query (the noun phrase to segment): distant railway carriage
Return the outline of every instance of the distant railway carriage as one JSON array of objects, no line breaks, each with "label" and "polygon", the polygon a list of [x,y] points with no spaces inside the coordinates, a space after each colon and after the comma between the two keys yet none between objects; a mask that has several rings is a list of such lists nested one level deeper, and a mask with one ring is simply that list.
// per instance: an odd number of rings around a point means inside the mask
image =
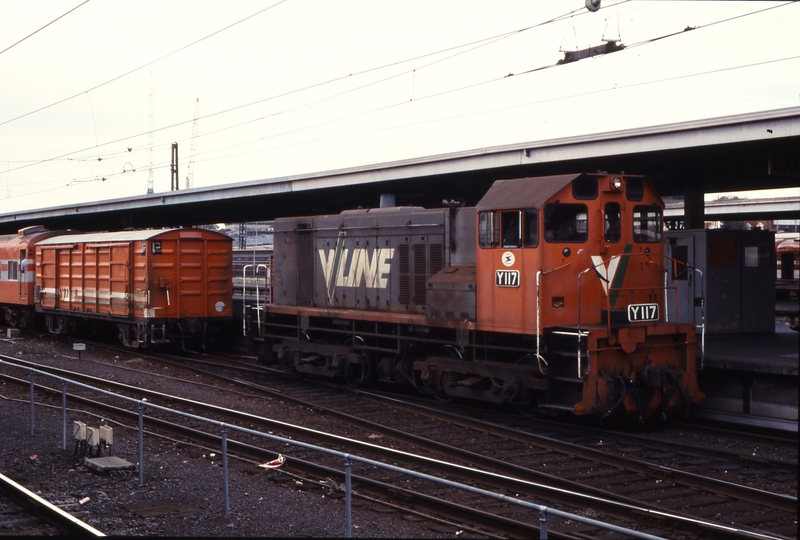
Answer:
[{"label": "distant railway carriage", "polygon": [[265,354],[299,372],[343,378],[355,384],[374,379],[408,384],[440,398],[462,397],[553,412],[600,416],[619,414],[641,418],[682,413],[703,399],[696,380],[694,325],[665,320],[664,297],[676,291],[668,279],[673,262],[663,255],[662,225],[663,203],[646,177],[626,175],[576,174],[560,176],[497,181],[475,207],[430,209],[401,207],[346,211],[336,215],[276,219],[274,226],[273,304],[253,306],[252,322],[258,320],[256,338],[265,341]]},{"label": "distant railway carriage", "polygon": [[776,240],[775,244],[776,250],[776,290],[780,296],[797,296],[800,285],[800,236],[797,234],[791,235],[785,233],[776,236]]},{"label": "distant railway carriage", "polygon": [[91,233],[84,234],[46,231],[41,228],[21,230],[18,235],[0,238],[0,252],[4,271],[0,280],[0,298],[6,312],[6,322],[13,326],[29,326],[35,314],[43,317],[49,331],[55,334],[67,333],[79,322],[91,321],[112,323],[117,326],[121,342],[128,347],[142,347],[176,338],[182,340],[188,336],[204,338],[208,324],[232,319],[232,240],[223,234],[199,229],[173,229]]},{"label": "distant railway carriage", "polygon": [[58,234],[63,234],[56,231],[48,231],[40,226],[32,226],[19,230],[17,235],[0,236],[0,304],[3,308],[5,323],[12,327],[30,327],[33,323],[34,290],[36,270],[34,253],[37,242]]}]

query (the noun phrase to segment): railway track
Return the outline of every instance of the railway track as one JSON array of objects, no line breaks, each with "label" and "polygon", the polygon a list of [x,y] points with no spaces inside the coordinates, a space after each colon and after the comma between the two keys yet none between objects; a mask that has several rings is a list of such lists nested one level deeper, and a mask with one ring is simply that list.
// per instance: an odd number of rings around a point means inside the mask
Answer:
[{"label": "railway track", "polygon": [[[361,440],[378,439],[385,446],[406,445],[410,450],[401,455],[377,449],[378,445],[362,445],[354,438],[324,440],[323,435],[276,424],[261,424],[263,429],[280,430],[293,438],[305,436],[316,442],[390,460],[401,460],[408,465],[449,477],[458,476],[470,483],[488,486],[534,500],[544,500],[570,508],[588,508],[617,522],[621,520],[638,529],[648,528],[660,534],[675,531],[713,537],[791,536],[796,527],[796,498],[767,492],[706,478],[699,474],[607,452],[613,446],[627,455],[634,450],[618,443],[604,444],[602,452],[583,441],[567,442],[528,433],[380,396],[345,391],[325,385],[300,385],[290,379],[272,377],[271,390],[238,380],[253,392],[271,392],[272,397],[291,400],[321,416],[358,427],[363,432],[357,435]],[[428,490],[435,494],[426,505],[439,500],[438,488],[422,487],[410,494],[395,487],[390,489],[393,497],[421,503]],[[551,523],[551,529],[567,534],[590,534],[589,530],[575,524]],[[251,377],[263,368],[252,365],[236,366],[226,363],[224,369],[248,370]],[[422,449],[430,456],[424,464],[407,456]],[[294,467],[307,459],[294,451],[290,462]],[[151,394],[148,398],[175,403],[177,398]],[[336,475],[342,464],[333,465],[322,474]],[[533,534],[535,526],[525,532],[520,528],[512,536]],[[518,523],[535,522],[530,516],[519,516]],[[253,416],[245,416],[235,421],[254,423]],[[701,468],[703,457],[694,456],[694,466]],[[457,508],[449,516],[463,515],[465,509]],[[205,372],[216,362],[203,360]],[[474,469],[488,471],[490,476],[475,473]],[[367,486],[369,480],[361,477],[358,481]],[[508,514],[509,508],[501,508],[498,512]],[[138,388],[124,391],[141,392]],[[195,411],[198,404],[189,404]]]},{"label": "railway track", "polygon": [[48,502],[5,475],[0,474],[0,535],[7,536],[66,536],[97,537],[105,535],[62,509]]}]

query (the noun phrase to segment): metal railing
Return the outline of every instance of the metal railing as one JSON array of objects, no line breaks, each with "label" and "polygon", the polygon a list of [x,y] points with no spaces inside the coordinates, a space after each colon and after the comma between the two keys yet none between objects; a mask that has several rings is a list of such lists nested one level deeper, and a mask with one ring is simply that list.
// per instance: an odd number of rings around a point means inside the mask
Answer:
[{"label": "metal railing", "polygon": [[[540,539],[548,539],[548,518],[553,516],[600,528],[644,540],[657,540],[662,538],[578,515],[565,512],[505,495],[399,467],[346,453],[215,420],[165,407],[105,390],[35,369],[21,366],[0,359],[0,364],[27,371],[30,375],[30,434],[34,435],[35,426],[34,375],[37,374],[61,381],[62,391],[62,449],[67,450],[67,384],[137,404],[138,413],[138,467],[139,485],[144,485],[144,412],[146,408],[174,414],[180,417],[219,426],[220,431],[223,471],[223,504],[225,517],[230,515],[227,438],[228,430],[233,430],[281,443],[340,457],[344,463],[345,489],[345,537],[352,538],[352,466],[355,462],[407,475],[411,477],[426,480],[457,489],[499,500],[538,512],[540,531]],[[643,507],[639,511],[648,512]]]}]

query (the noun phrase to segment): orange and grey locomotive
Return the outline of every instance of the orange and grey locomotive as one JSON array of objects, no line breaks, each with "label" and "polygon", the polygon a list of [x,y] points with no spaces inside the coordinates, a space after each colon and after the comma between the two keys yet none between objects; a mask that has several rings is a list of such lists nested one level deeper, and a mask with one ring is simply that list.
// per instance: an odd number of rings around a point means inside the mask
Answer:
[{"label": "orange and grey locomotive", "polygon": [[247,332],[264,343],[263,356],[299,372],[345,379],[353,385],[373,380],[398,382],[445,400],[455,397],[516,405],[524,410],[604,417],[619,415],[641,419],[683,414],[704,398],[696,382],[696,326],[666,319],[665,295],[678,293],[672,283],[674,261],[663,255],[663,203],[648,179],[634,175],[576,174],[496,181],[475,207],[448,206],[443,208],[395,207],[346,211],[342,214],[278,219],[274,224],[274,251],[270,282],[272,303],[249,305]]}]

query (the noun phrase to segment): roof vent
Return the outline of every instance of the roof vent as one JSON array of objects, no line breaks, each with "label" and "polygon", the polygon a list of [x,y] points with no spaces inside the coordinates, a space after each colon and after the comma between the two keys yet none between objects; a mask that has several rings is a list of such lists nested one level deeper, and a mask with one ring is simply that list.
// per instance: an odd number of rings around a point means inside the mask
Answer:
[{"label": "roof vent", "polygon": [[380,208],[386,208],[395,206],[395,196],[392,194],[380,194]]}]

